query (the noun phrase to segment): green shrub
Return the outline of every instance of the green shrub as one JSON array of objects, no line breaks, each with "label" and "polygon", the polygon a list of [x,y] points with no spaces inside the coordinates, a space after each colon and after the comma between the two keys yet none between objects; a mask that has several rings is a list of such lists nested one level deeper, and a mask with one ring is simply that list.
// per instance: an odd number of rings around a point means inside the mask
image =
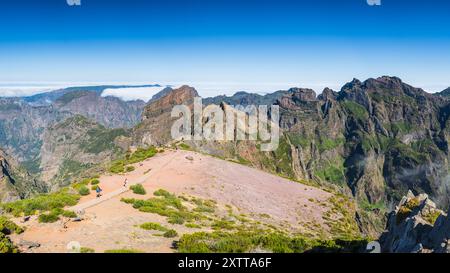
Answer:
[{"label": "green shrub", "polygon": [[185,226],[189,228],[194,228],[199,229],[202,227],[200,225],[192,223],[186,223]]},{"label": "green shrub", "polygon": [[279,232],[255,231],[241,231],[234,233],[230,233],[218,231],[212,233],[200,232],[189,234],[184,234],[180,239],[178,245],[178,251],[182,253],[246,253],[258,248],[278,253],[302,253],[307,251],[316,252],[358,252],[367,245],[367,241],[362,239],[346,240],[329,240],[311,239],[306,237],[298,236],[291,237]]},{"label": "green shrub", "polygon": [[38,211],[48,211],[52,210],[56,208],[63,208],[67,206],[73,206],[77,204],[81,196],[74,194],[68,193],[67,189],[56,193],[48,194],[44,194],[28,199],[21,200],[14,202],[1,205],[5,212],[10,213],[17,217],[24,215],[34,215]]},{"label": "green shrub", "polygon": [[185,219],[182,215],[178,214],[173,214],[168,217],[168,222],[172,224],[177,224],[181,225],[184,224],[185,220]]},{"label": "green shrub", "polygon": [[79,188],[78,193],[83,196],[86,196],[90,194],[90,192],[89,188],[85,187],[87,186],[83,186]]},{"label": "green shrub", "polygon": [[162,189],[160,189],[154,192],[155,197],[156,196],[162,196],[168,198],[172,198],[176,196],[174,195],[173,195],[167,191]]},{"label": "green shrub", "polygon": [[0,253],[17,253],[18,251],[17,249],[6,235],[0,232]]},{"label": "green shrub", "polygon": [[146,191],[144,187],[140,184],[138,184],[130,186],[130,188],[133,192],[134,194],[145,195],[146,193]]},{"label": "green shrub", "polygon": [[223,219],[222,220],[216,221],[212,224],[212,228],[216,230],[230,230],[235,228],[234,222],[230,221],[227,221]]},{"label": "green shrub", "polygon": [[169,230],[168,229],[157,223],[147,222],[149,223],[145,223],[139,226],[142,227],[140,228],[147,230],[154,230],[161,231],[165,232]]},{"label": "green shrub", "polygon": [[75,183],[72,184],[72,188],[78,191],[81,187],[89,185],[90,181],[89,179],[84,179],[83,181]]},{"label": "green shrub", "polygon": [[92,191],[96,191],[97,190],[99,186],[97,185],[93,185],[91,188]]},{"label": "green shrub", "polygon": [[0,233],[8,234],[17,233],[15,234],[20,234],[25,230],[19,226],[5,217],[4,216],[0,216]]},{"label": "green shrub", "polygon": [[158,190],[153,194],[159,197],[151,198],[146,200],[130,199],[121,199],[121,201],[128,204],[132,204],[133,208],[137,209],[142,212],[153,213],[163,216],[167,217],[169,223],[176,224],[183,224],[187,221],[200,220],[205,217],[197,213],[191,212],[185,207],[182,204],[181,200],[174,195],[164,190]]},{"label": "green shrub", "polygon": [[115,173],[119,173],[130,172],[134,170],[134,166],[126,166],[128,165],[144,161],[145,160],[152,157],[158,152],[156,148],[155,147],[151,147],[147,149],[140,148],[138,149],[133,153],[129,153],[126,155],[124,159],[117,160],[113,162],[110,168],[110,172]]},{"label": "green shrub", "polygon": [[424,215],[423,214],[423,218],[431,224],[434,225],[436,221],[441,214],[441,212],[437,210],[430,212]]},{"label": "green shrub", "polygon": [[190,151],[191,149],[192,148],[188,145],[184,143],[180,143],[178,146],[179,148],[183,150]]},{"label": "green shrub", "polygon": [[69,218],[77,218],[78,216],[75,212],[71,211],[67,211],[65,210],[60,214],[63,216]]},{"label": "green shrub", "polygon": [[125,170],[125,162],[124,164],[123,160],[119,160],[112,163],[112,165],[109,170],[113,173],[123,173]]},{"label": "green shrub", "polygon": [[76,218],[77,216],[77,214],[75,212],[71,211],[67,211],[60,208],[55,208],[48,213],[46,214],[41,214],[38,219],[40,223],[53,223],[59,220],[61,216],[69,218]]},{"label": "green shrub", "polygon": [[178,234],[175,230],[174,230],[173,229],[166,231],[163,235],[164,237],[169,238],[173,238],[179,235]]},{"label": "green shrub", "polygon": [[53,223],[59,220],[60,219],[59,216],[60,214],[56,212],[51,212],[47,214],[43,214],[39,215],[38,221],[41,223]]},{"label": "green shrub", "polygon": [[101,182],[97,179],[94,179],[91,181],[91,185],[97,185]]},{"label": "green shrub", "polygon": [[197,207],[193,209],[195,210],[193,211],[199,212],[214,213],[216,208],[216,203],[212,200],[207,200],[195,199],[193,200]]},{"label": "green shrub", "polygon": [[85,247],[81,247],[80,252],[81,253],[95,253],[95,250],[90,248]]}]

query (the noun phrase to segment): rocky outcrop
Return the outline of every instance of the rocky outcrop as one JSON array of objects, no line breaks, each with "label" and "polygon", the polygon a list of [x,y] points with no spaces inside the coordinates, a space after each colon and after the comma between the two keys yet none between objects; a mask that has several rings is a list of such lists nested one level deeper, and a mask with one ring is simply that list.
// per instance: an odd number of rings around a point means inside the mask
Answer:
[{"label": "rocky outcrop", "polygon": [[177,118],[171,118],[171,112],[174,106],[179,105],[188,105],[192,110],[194,99],[198,94],[194,88],[187,86],[186,85],[167,93],[159,99],[150,102],[145,108],[142,115],[142,121],[133,131],[133,135],[134,145],[139,146],[162,145],[172,141],[171,134],[171,125]]},{"label": "rocky outcrop", "polygon": [[383,252],[396,253],[450,253],[450,219],[447,214],[437,208],[435,203],[430,200],[426,194],[421,194],[416,196],[410,191],[407,196],[403,198],[395,210],[389,215],[386,230],[379,239]]}]

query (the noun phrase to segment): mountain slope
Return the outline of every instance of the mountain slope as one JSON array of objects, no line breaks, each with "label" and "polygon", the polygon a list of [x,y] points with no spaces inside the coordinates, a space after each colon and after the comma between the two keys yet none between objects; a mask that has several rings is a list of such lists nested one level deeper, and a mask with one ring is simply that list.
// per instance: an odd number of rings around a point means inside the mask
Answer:
[{"label": "mountain slope", "polygon": [[71,182],[85,170],[110,161],[123,151],[117,142],[116,144],[116,139],[127,136],[128,132],[123,129],[109,129],[95,122],[88,119],[83,116],[78,115],[67,119],[48,128],[44,131],[43,143],[40,154],[40,167],[39,178],[47,183],[55,189]]},{"label": "mountain slope", "polygon": [[76,115],[82,115],[99,123],[108,128],[129,128],[134,126],[140,121],[145,102],[139,100],[126,102],[118,98],[110,96],[106,97],[103,97],[94,92],[88,91],[75,91],[65,94],[54,101],[53,107],[59,111],[65,112],[69,112]]},{"label": "mountain slope", "polygon": [[5,153],[4,151],[0,150],[0,203],[10,202],[30,196],[30,194],[38,192],[44,192],[47,190],[44,184],[42,184],[33,179],[26,171],[24,168],[20,167],[18,163]]},{"label": "mountain slope", "polygon": [[57,111],[52,107],[33,107],[19,99],[5,98],[0,98],[0,146],[4,148],[8,153],[13,154],[16,159],[21,162],[32,162],[39,157],[39,153],[42,143],[43,132],[48,126],[65,118],[72,115],[70,113]]},{"label": "mountain slope", "polygon": [[[174,252],[173,242],[188,239],[182,235],[203,236],[202,232],[211,233],[215,230],[229,234],[258,230],[260,235],[281,231],[290,236],[298,236],[312,241],[327,238],[331,240],[340,237],[344,229],[349,238],[359,236],[356,223],[350,216],[354,212],[349,200],[321,189],[300,184],[248,167],[192,152],[180,151],[167,151],[141,163],[134,164],[135,170],[125,175],[104,175],[100,177],[100,187],[104,190],[103,197],[97,199],[94,193],[82,198],[79,205],[73,208],[76,212],[86,203],[97,201],[84,209],[83,222],[67,222],[64,229],[59,222],[51,224],[38,224],[35,216],[25,224],[26,230],[23,234],[12,236],[13,242],[28,241],[40,243],[40,248],[26,250],[37,252],[66,252],[67,242],[76,241],[83,247],[90,248],[98,252],[115,249],[134,249],[147,252]],[[150,211],[137,209],[127,202],[134,199],[141,200],[157,199],[163,201],[166,197],[179,203],[178,207],[182,207],[184,216],[195,214],[194,218],[186,222],[173,221],[168,217]],[[129,190],[123,188],[123,180],[128,177],[129,185],[141,182],[147,193],[143,195],[138,195]],[[154,230],[147,230],[140,227],[145,222],[151,227],[160,227],[176,231],[174,237],[157,235],[165,233]],[[245,251],[259,250],[275,251],[264,246],[249,246]],[[293,248],[300,252],[308,250],[301,242]],[[167,207],[165,211],[173,211]],[[344,211],[341,206],[346,206]],[[239,237],[234,237],[237,242]],[[244,239],[243,244],[248,241]]]}]

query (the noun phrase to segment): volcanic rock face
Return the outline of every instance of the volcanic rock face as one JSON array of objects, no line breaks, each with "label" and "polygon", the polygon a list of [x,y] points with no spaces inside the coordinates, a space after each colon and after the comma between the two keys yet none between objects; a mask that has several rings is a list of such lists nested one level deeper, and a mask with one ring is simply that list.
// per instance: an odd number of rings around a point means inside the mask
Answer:
[{"label": "volcanic rock face", "polygon": [[410,191],[407,196],[403,198],[395,210],[388,217],[387,229],[381,236],[380,241],[383,252],[396,253],[425,253],[429,252],[442,253],[450,253],[450,220],[444,212],[436,208],[436,204],[430,200],[426,194],[415,196]]},{"label": "volcanic rock face", "polygon": [[45,192],[46,188],[44,184],[39,183],[30,176],[24,169],[19,166],[17,162],[7,155],[4,151],[0,150],[0,203],[4,203],[14,201],[28,196],[32,193],[39,192]]},{"label": "volcanic rock face", "polygon": [[187,86],[183,86],[174,90],[173,90],[155,101],[151,101],[144,109],[142,117],[142,122],[135,129],[133,133],[134,144],[139,146],[142,145],[146,146],[166,144],[172,140],[171,133],[171,126],[176,118],[171,118],[171,112],[174,106],[179,105],[188,105],[192,110],[194,99],[198,94],[194,88]]}]

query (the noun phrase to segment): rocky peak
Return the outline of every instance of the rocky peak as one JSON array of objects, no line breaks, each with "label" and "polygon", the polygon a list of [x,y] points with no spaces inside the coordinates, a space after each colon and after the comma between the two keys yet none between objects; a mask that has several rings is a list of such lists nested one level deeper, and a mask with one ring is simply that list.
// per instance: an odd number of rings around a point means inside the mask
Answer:
[{"label": "rocky peak", "polygon": [[166,144],[172,140],[170,132],[170,124],[172,124],[175,119],[171,117],[171,112],[174,106],[179,105],[187,105],[192,107],[194,98],[199,96],[197,92],[194,88],[185,85],[177,89],[175,89],[169,92],[162,97],[154,101],[148,103],[143,112],[142,121],[133,131],[133,145],[140,146],[144,146]]},{"label": "rocky peak", "polygon": [[319,100],[335,100],[337,97],[338,93],[327,87],[322,92],[318,97]]},{"label": "rocky peak", "polygon": [[288,91],[293,94],[292,95],[293,98],[299,101],[312,101],[316,100],[316,95],[315,91],[311,89],[301,88],[292,88]]},{"label": "rocky peak", "polygon": [[167,87],[165,88],[153,96],[151,100],[148,102],[152,102],[157,100],[165,96],[174,90],[170,87]]},{"label": "rocky peak", "polygon": [[185,85],[177,89],[172,90],[162,97],[157,100],[151,102],[146,106],[144,110],[142,119],[145,120],[149,119],[153,117],[156,117],[165,112],[170,112],[175,105],[188,104],[192,103],[194,98],[199,96],[197,91],[193,88],[189,86]]},{"label": "rocky peak", "polygon": [[346,83],[342,88],[342,90],[351,90],[355,88],[361,88],[359,87],[363,84],[362,83],[359,79],[354,78],[351,82]]},{"label": "rocky peak", "polygon": [[311,89],[299,88],[291,88],[286,95],[283,96],[278,100],[278,104],[283,108],[288,109],[297,109],[301,106],[317,100],[315,91]]}]

